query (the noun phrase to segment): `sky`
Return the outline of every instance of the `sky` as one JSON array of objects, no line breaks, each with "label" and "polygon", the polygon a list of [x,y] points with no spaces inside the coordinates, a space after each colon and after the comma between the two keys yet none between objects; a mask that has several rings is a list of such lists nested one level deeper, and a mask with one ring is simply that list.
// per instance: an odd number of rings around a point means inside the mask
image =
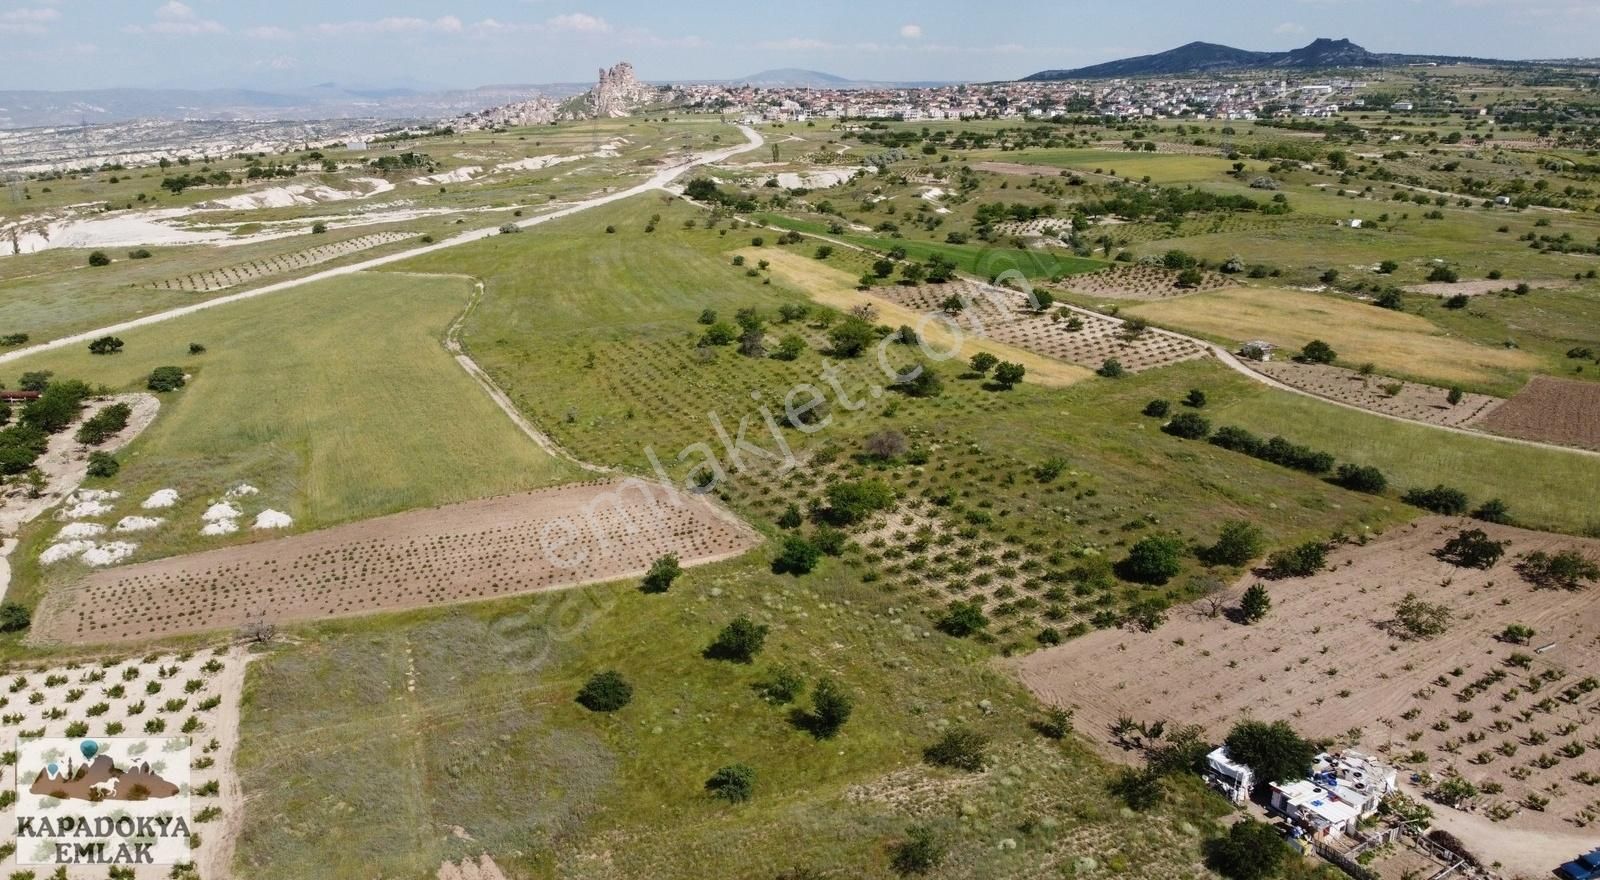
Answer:
[{"label": "sky", "polygon": [[852,0],[675,0],[169,0],[0,0],[0,89],[295,87],[334,81],[343,85],[435,88],[590,81],[598,68],[628,59],[645,80],[728,79],[776,68],[803,68],[876,81],[1015,79],[1041,69],[1075,67],[1205,40],[1258,50],[1292,49],[1317,37],[1347,37],[1373,50],[1511,58],[1546,58],[1600,55],[1600,0],[1174,0],[1017,0],[892,2]]}]

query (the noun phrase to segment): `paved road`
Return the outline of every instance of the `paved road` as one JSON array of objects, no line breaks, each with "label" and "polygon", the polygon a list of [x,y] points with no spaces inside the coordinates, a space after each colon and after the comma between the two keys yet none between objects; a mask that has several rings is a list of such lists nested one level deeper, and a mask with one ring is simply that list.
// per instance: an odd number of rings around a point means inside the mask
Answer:
[{"label": "paved road", "polygon": [[[443,241],[268,285],[53,340],[0,354],[0,363],[10,362],[36,353],[87,343],[97,338],[163,322],[197,312],[337,277],[348,275],[488,238],[499,233],[499,226],[466,232]],[[740,125],[740,129],[747,139],[744,144],[702,154],[659,170],[646,181],[627,189],[582,201],[554,211],[518,221],[516,225],[524,229],[662,188],[696,166],[722,161],[732,156],[760,148],[766,141],[752,128]]]}]

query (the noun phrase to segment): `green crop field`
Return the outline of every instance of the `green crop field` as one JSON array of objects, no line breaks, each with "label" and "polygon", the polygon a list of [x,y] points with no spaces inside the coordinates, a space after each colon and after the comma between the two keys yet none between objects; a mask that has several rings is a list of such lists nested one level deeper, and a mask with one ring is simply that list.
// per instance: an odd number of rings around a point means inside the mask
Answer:
[{"label": "green crop field", "polygon": [[[176,488],[183,500],[162,529],[142,535],[140,558],[193,551],[231,539],[199,537],[200,511],[238,482],[261,489],[260,504],[290,513],[299,530],[555,483],[572,478],[576,470],[551,458],[517,430],[445,351],[441,341],[448,324],[466,307],[473,284],[466,278],[369,273],[331,280],[183,317],[125,333],[123,353],[97,357],[81,347],[40,354],[5,366],[8,379],[36,369],[118,390],[142,390],[152,368],[177,364],[193,375],[186,389],[162,395],[162,412],[148,431],[121,455],[124,467],[117,476],[90,484],[119,491],[132,503],[159,488]],[[58,527],[41,521],[26,532],[15,561],[22,584],[36,585],[44,576],[34,560]],[[189,355],[191,341],[206,346],[204,354]],[[30,585],[19,595],[37,595]]]}]

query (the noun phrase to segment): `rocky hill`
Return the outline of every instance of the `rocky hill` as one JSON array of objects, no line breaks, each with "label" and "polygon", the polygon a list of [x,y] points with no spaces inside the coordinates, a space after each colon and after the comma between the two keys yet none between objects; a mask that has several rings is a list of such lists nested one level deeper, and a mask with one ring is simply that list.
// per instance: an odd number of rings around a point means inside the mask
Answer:
[{"label": "rocky hill", "polygon": [[1519,65],[1528,63],[1464,57],[1379,53],[1371,52],[1347,39],[1320,38],[1305,47],[1284,52],[1257,52],[1211,43],[1193,42],[1169,51],[1068,70],[1046,70],[1024,77],[1022,81],[1045,81],[1170,76],[1268,69],[1304,70],[1379,67],[1420,63],[1473,63],[1503,65]]},{"label": "rocky hill", "polygon": [[623,61],[608,69],[599,69],[596,85],[587,92],[572,99],[562,105],[559,114],[561,118],[573,119],[592,118],[617,118],[629,116],[635,110],[648,105],[664,103],[671,100],[671,90],[649,85],[638,80],[631,63]]}]

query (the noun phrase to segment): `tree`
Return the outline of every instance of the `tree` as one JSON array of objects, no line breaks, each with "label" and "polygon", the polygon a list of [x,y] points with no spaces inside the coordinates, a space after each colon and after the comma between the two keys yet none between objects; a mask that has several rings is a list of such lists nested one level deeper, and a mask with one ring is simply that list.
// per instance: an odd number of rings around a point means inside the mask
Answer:
[{"label": "tree", "polygon": [[1458,405],[1464,398],[1464,394],[1461,388],[1453,386],[1449,390],[1447,394],[1447,402],[1452,406]]},{"label": "tree", "polygon": [[1199,552],[1200,559],[1209,565],[1244,566],[1263,552],[1264,536],[1261,529],[1248,522],[1236,520],[1224,523],[1217,542]]},{"label": "tree", "polygon": [[982,352],[980,351],[972,356],[969,362],[969,366],[972,372],[981,376],[986,374],[999,363],[999,359],[994,355],[988,352]]},{"label": "tree", "polygon": [[1170,402],[1163,399],[1154,399],[1149,402],[1142,411],[1143,415],[1155,418],[1165,418],[1170,411]]},{"label": "tree", "polygon": [[1118,573],[1125,579],[1135,582],[1162,585],[1182,570],[1181,560],[1184,548],[1183,542],[1174,537],[1150,535],[1141,539],[1130,548],[1129,555],[1120,563]]},{"label": "tree", "polygon": [[1265,722],[1247,719],[1235,725],[1224,742],[1230,759],[1250,767],[1260,783],[1282,783],[1308,777],[1319,748],[1302,737],[1285,721]]},{"label": "tree", "polygon": [[797,359],[807,348],[805,340],[797,334],[787,334],[780,339],[777,349],[772,356],[778,360],[792,361]]},{"label": "tree", "polygon": [[46,390],[50,383],[50,379],[54,373],[50,371],[30,371],[22,374],[18,383],[21,390],[27,391],[42,392]]},{"label": "tree", "polygon": [[798,506],[790,502],[783,513],[777,518],[777,523],[781,528],[788,529],[798,528],[802,524],[803,520]]},{"label": "tree", "polygon": [[614,712],[626,706],[631,700],[633,691],[631,685],[616,671],[605,671],[593,675],[578,693],[576,700],[579,704],[594,712]]},{"label": "tree", "polygon": [[1240,619],[1247,624],[1251,624],[1263,618],[1270,609],[1271,603],[1270,597],[1264,585],[1257,583],[1248,588],[1241,599],[1240,610]]},{"label": "tree", "polygon": [[1021,364],[1010,362],[1000,362],[995,367],[993,380],[995,385],[1002,389],[1010,389],[1021,382],[1026,372],[1026,368]]},{"label": "tree", "polygon": [[733,803],[739,803],[749,800],[753,794],[755,778],[755,771],[748,765],[737,763],[719,768],[704,784],[705,789],[715,797]]},{"label": "tree", "polygon": [[1299,359],[1307,363],[1320,364],[1332,364],[1337,358],[1337,353],[1325,342],[1321,340],[1313,340],[1302,348]]},{"label": "tree", "polygon": [[1202,389],[1191,389],[1186,396],[1184,404],[1192,408],[1203,408],[1207,402],[1207,395]]},{"label": "tree", "polygon": [[1198,440],[1207,437],[1211,430],[1209,421],[1196,413],[1190,412],[1185,412],[1173,417],[1162,429],[1167,434],[1184,439]]},{"label": "tree", "polygon": [[88,265],[92,267],[101,267],[110,265],[112,261],[106,253],[102,251],[93,251],[88,258]]},{"label": "tree", "polygon": [[946,730],[939,740],[924,749],[924,759],[932,764],[975,772],[983,769],[989,737],[965,725],[955,725]]},{"label": "tree", "polygon": [[772,570],[776,573],[787,573],[795,575],[803,575],[812,571],[820,560],[822,552],[809,541],[798,535],[790,535],[784,539],[779,553],[772,563]]},{"label": "tree", "polygon": [[1033,724],[1034,728],[1042,735],[1049,739],[1056,740],[1064,739],[1073,729],[1073,710],[1057,706],[1052,706],[1046,709],[1044,716]]},{"label": "tree", "polygon": [[881,480],[869,480],[837,482],[827,487],[824,493],[828,503],[826,510],[827,519],[837,525],[846,526],[861,522],[875,513],[892,507],[896,497],[893,488]]},{"label": "tree", "polygon": [[753,662],[754,657],[761,651],[769,629],[766,625],[754,623],[747,615],[740,615],[724,627],[706,651],[707,658],[727,660],[747,664]]},{"label": "tree", "polygon": [[849,718],[853,710],[853,701],[832,678],[822,677],[813,689],[813,707],[807,718],[807,725],[813,735],[820,739],[829,739],[836,735]]},{"label": "tree", "polygon": [[[328,229],[326,222],[318,221],[313,224],[311,228],[312,234],[325,234]],[[515,224],[507,224],[511,226]]]},{"label": "tree", "polygon": [[982,602],[975,600],[967,601],[955,600],[950,603],[937,622],[938,629],[957,638],[971,635],[984,630],[989,622],[983,610]]},{"label": "tree", "polygon": [[959,315],[964,309],[967,303],[959,294],[951,293],[941,303],[941,310],[951,316]]},{"label": "tree", "polygon": [[876,340],[877,336],[873,326],[862,318],[852,315],[829,330],[829,338],[832,354],[837,357],[846,358],[858,357]]},{"label": "tree", "polygon": [[1378,269],[1379,273],[1387,275],[1392,274],[1398,270],[1400,266],[1397,261],[1390,259],[1386,259],[1381,262]]},{"label": "tree", "polygon": [[834,252],[833,246],[829,245],[821,245],[816,249],[815,254],[816,259],[821,260],[827,260]]},{"label": "tree", "polygon": [[1149,767],[1140,769],[1126,768],[1120,771],[1107,786],[1111,793],[1124,801],[1128,808],[1141,812],[1151,809],[1160,803],[1164,797],[1165,793],[1160,773]]},{"label": "tree", "polygon": [[702,325],[712,325],[718,322],[718,314],[715,310],[708,308],[704,308],[700,314],[697,320]]},{"label": "tree", "polygon": [[1294,547],[1273,552],[1267,559],[1266,566],[1269,573],[1273,578],[1307,577],[1319,572],[1326,566],[1327,554],[1327,545],[1319,541],[1310,541]]},{"label": "tree", "polygon": [[1231,880],[1263,880],[1276,875],[1291,853],[1283,838],[1273,826],[1247,817],[1230,827],[1225,835],[1208,841],[1204,847],[1206,864],[1214,870]]},{"label": "tree", "polygon": [[31,622],[31,613],[26,607],[14,601],[8,600],[0,603],[0,632],[17,632],[27,628]]},{"label": "tree", "polygon": [[1521,557],[1516,567],[1522,577],[1537,588],[1557,588],[1573,591],[1581,590],[1600,578],[1600,566],[1573,548],[1552,554],[1542,551],[1533,551]]},{"label": "tree", "polygon": [[928,365],[923,365],[910,380],[896,383],[895,388],[910,396],[918,398],[931,398],[940,396],[943,391],[943,383],[938,374]]},{"label": "tree", "polygon": [[794,702],[805,690],[805,683],[799,673],[787,665],[779,664],[770,669],[766,677],[758,686],[758,690],[762,697],[769,702],[780,705]]},{"label": "tree", "polygon": [[1481,569],[1485,570],[1494,566],[1503,556],[1509,542],[1492,540],[1482,529],[1462,530],[1436,553],[1439,558],[1459,567]]},{"label": "tree", "polygon": [[643,580],[642,589],[649,593],[664,593],[670,588],[672,584],[683,572],[678,558],[675,553],[668,553],[655,560]]},{"label": "tree", "polygon": [[895,430],[887,429],[868,436],[863,444],[867,455],[878,460],[887,461],[895,459],[906,453],[909,448],[909,442],[903,433]]},{"label": "tree", "polygon": [[731,344],[737,339],[739,334],[734,326],[722,321],[717,321],[709,326],[704,332],[699,344],[703,346],[725,346]]},{"label": "tree", "polygon": [[891,858],[891,864],[895,871],[901,875],[926,874],[934,868],[944,859],[945,846],[929,825],[912,825],[907,832],[907,839],[895,845]]},{"label": "tree", "polygon": [[1046,312],[1053,306],[1055,302],[1053,294],[1045,290],[1036,290],[1031,293],[1034,311],[1041,313]]},{"label": "tree", "polygon": [[1509,507],[1502,499],[1494,498],[1486,501],[1469,514],[1474,518],[1486,522],[1500,524],[1509,524],[1513,521],[1509,511]]},{"label": "tree", "polygon": [[174,366],[162,366],[154,369],[149,376],[147,382],[148,390],[156,392],[169,392],[184,387],[186,380],[184,372],[181,368]]},{"label": "tree", "polygon": [[119,353],[125,345],[120,338],[112,336],[105,336],[93,340],[89,345],[89,352],[96,355],[106,355]]},{"label": "tree", "polygon": [[1104,378],[1117,379],[1122,378],[1127,372],[1119,360],[1113,358],[1111,359],[1106,359],[1096,371],[1096,374]]},{"label": "tree", "polygon": [[895,266],[894,262],[887,259],[877,259],[872,266],[872,272],[878,278],[887,278],[893,273]]},{"label": "tree", "polygon": [[1202,271],[1195,267],[1190,267],[1179,272],[1176,279],[1176,286],[1181,288],[1190,289],[1198,287],[1204,282],[1204,275]]},{"label": "tree", "polygon": [[1391,630],[1398,637],[1412,639],[1428,639],[1444,633],[1452,622],[1453,614],[1446,605],[1424,601],[1409,591],[1395,607],[1395,617]]}]

